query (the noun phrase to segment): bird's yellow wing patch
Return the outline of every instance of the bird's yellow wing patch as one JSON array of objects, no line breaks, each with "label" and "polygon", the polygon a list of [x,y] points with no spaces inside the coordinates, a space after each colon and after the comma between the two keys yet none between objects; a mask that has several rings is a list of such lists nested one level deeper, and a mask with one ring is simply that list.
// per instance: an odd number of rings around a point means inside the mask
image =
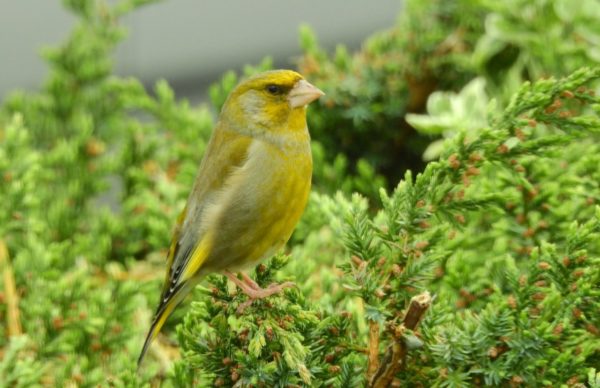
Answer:
[{"label": "bird's yellow wing patch", "polygon": [[190,258],[187,263],[182,273],[180,282],[184,282],[190,279],[196,275],[206,260],[209,254],[213,244],[214,240],[214,234],[212,230],[209,230],[204,236],[200,242],[196,247],[192,253]]}]

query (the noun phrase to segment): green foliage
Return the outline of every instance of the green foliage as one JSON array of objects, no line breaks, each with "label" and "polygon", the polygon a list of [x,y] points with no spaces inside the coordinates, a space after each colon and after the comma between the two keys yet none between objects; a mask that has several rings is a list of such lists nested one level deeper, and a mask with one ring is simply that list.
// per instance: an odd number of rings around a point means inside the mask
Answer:
[{"label": "green foliage", "polygon": [[[389,368],[389,349],[404,347],[407,352],[393,378],[406,386],[598,386],[600,307],[600,109],[597,34],[598,14],[591,2],[555,1],[409,1],[395,28],[369,37],[357,54],[340,46],[332,56],[323,51],[308,28],[301,30],[301,71],[328,94],[309,110],[315,168],[315,189],[288,251],[255,268],[254,276],[260,285],[293,280],[297,287],[252,304],[219,274],[211,275],[169,320],[138,373],[135,363],[163,277],[165,252],[174,220],[183,207],[214,120],[210,110],[179,101],[167,83],[159,80],[150,93],[136,80],[112,76],[111,52],[124,35],[118,19],[146,1],[126,0],[115,2],[64,1],[81,22],[63,45],[44,52],[51,68],[48,80],[38,93],[13,93],[0,108],[0,245],[7,245],[9,257],[1,257],[0,317],[4,323],[12,312],[7,276],[15,280],[22,334],[0,324],[0,386],[362,386],[370,384],[374,360]],[[413,297],[428,289],[436,298],[414,331],[402,326]],[[213,109],[218,111],[239,77],[230,71],[209,90]],[[243,71],[244,76],[272,67],[268,59]],[[426,149],[431,161],[426,164],[420,158]]]},{"label": "green foliage", "polygon": [[[485,117],[485,95],[491,95],[502,107],[523,82],[550,76],[565,76],[581,67],[600,63],[598,41],[599,9],[595,0],[580,2],[576,0],[511,0],[507,1],[435,0],[407,1],[395,27],[375,34],[363,43],[361,50],[351,54],[342,45],[330,56],[320,47],[313,32],[306,26],[300,29],[300,42],[305,54],[299,64],[300,70],[326,93],[309,117],[309,124],[314,137],[328,150],[327,164],[334,165],[338,155],[344,155],[349,167],[346,173],[359,175],[357,166],[360,161],[371,165],[376,176],[381,175],[389,186],[401,179],[407,169],[420,172],[424,166],[422,154],[428,162],[438,156],[442,143],[431,143],[431,136],[454,133],[467,125],[476,128]],[[441,128],[425,130],[412,113],[421,113],[427,110]],[[458,91],[463,88],[463,104],[455,98],[450,106],[446,95],[435,91]],[[352,184],[351,191],[357,191],[377,202],[376,191]],[[330,176],[315,174],[316,183],[329,187]],[[476,111],[472,113],[469,104],[478,96],[484,97],[474,103]],[[470,82],[476,77],[482,78],[474,84]],[[428,101],[431,92],[436,96]],[[480,83],[485,81],[485,91]]]},{"label": "green foliage", "polygon": [[158,253],[168,245],[172,219],[181,208],[212,125],[212,118],[207,109],[193,109],[185,102],[178,102],[166,82],[158,82],[153,96],[147,93],[139,81],[112,77],[111,52],[124,35],[116,21],[125,12],[145,2],[124,0],[111,7],[101,2],[71,1],[64,4],[82,20],[63,46],[44,52],[52,70],[42,91],[35,94],[16,93],[5,101],[0,112],[0,170],[2,195],[0,237],[8,247],[13,274],[20,294],[19,308],[25,337],[7,342],[6,336],[0,337],[0,344],[28,362],[11,363],[11,358],[6,358],[6,380],[17,386],[30,386],[34,381],[52,386],[101,384],[107,381],[122,385],[137,381],[133,356],[138,350],[139,323],[146,322],[145,299],[140,291],[154,292],[154,288],[140,283],[140,279],[157,277],[144,266],[136,265],[131,259]]},{"label": "green foliage", "polygon": [[[360,375],[356,357],[351,356],[351,348],[348,313],[332,314],[326,317],[312,307],[298,290],[287,291],[283,297],[275,297],[265,301],[256,301],[240,315],[235,311],[248,300],[243,294],[231,294],[223,277],[215,277],[209,299],[192,303],[191,310],[178,332],[183,349],[189,357],[184,360],[186,367],[177,370],[187,374],[191,368],[197,377],[194,381],[201,386],[263,385],[281,387],[292,385],[329,386],[343,386],[343,377],[331,373],[342,368],[352,371],[351,375],[354,380]],[[259,285],[266,286],[271,282],[273,273],[282,267],[289,258],[285,256],[276,256],[268,264],[257,267],[256,276]],[[175,378],[184,379],[179,374]]]}]

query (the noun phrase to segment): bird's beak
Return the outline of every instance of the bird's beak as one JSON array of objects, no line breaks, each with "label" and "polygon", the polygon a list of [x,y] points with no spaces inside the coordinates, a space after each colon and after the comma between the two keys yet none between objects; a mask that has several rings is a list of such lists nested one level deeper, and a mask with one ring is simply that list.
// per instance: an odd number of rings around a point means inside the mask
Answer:
[{"label": "bird's beak", "polygon": [[317,99],[326,94],[305,80],[299,80],[290,91],[287,98],[292,109],[305,106]]}]

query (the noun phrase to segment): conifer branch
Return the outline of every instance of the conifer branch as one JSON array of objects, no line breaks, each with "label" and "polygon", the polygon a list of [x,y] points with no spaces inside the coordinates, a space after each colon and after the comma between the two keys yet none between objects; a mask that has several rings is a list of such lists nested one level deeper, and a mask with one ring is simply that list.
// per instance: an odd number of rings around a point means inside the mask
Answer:
[{"label": "conifer branch", "polygon": [[367,379],[370,380],[378,369],[379,365],[379,333],[379,323],[375,321],[369,321],[369,339],[368,356],[368,360]]},{"label": "conifer branch", "polygon": [[374,375],[369,380],[369,387],[376,388],[383,388],[391,386],[393,380],[396,374],[405,367],[405,360],[408,350],[404,337],[406,330],[414,330],[431,304],[432,299],[429,292],[427,291],[413,297],[410,302],[408,310],[401,325],[393,329],[394,340],[388,348],[378,369]]},{"label": "conifer branch", "polygon": [[4,240],[0,239],[0,268],[2,268],[3,275],[4,289],[7,307],[7,312],[6,319],[8,331],[8,336],[18,336],[22,334],[22,328],[20,320],[19,302],[15,284],[13,271],[10,262],[9,253]]}]

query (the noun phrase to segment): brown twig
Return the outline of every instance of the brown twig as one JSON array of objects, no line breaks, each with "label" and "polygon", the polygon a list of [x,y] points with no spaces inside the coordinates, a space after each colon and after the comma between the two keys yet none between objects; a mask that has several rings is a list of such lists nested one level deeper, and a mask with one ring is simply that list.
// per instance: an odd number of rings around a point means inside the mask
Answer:
[{"label": "brown twig", "polygon": [[19,304],[12,267],[10,261],[8,250],[4,241],[5,240],[0,239],[0,267],[3,273],[4,290],[7,307],[7,314],[6,318],[8,331],[7,332],[8,336],[17,336],[22,334],[22,329],[18,304]]},{"label": "brown twig", "polygon": [[368,357],[368,361],[367,378],[370,380],[377,370],[379,366],[379,324],[375,321],[369,321],[369,338]]},{"label": "brown twig", "polygon": [[374,374],[370,377],[368,386],[372,388],[385,388],[391,386],[396,374],[405,367],[405,360],[408,349],[404,339],[404,334],[406,330],[414,330],[417,326],[424,314],[431,304],[432,299],[430,293],[426,291],[411,299],[408,310],[405,316],[402,324],[394,328],[393,332],[394,342],[388,347],[379,367]]}]

